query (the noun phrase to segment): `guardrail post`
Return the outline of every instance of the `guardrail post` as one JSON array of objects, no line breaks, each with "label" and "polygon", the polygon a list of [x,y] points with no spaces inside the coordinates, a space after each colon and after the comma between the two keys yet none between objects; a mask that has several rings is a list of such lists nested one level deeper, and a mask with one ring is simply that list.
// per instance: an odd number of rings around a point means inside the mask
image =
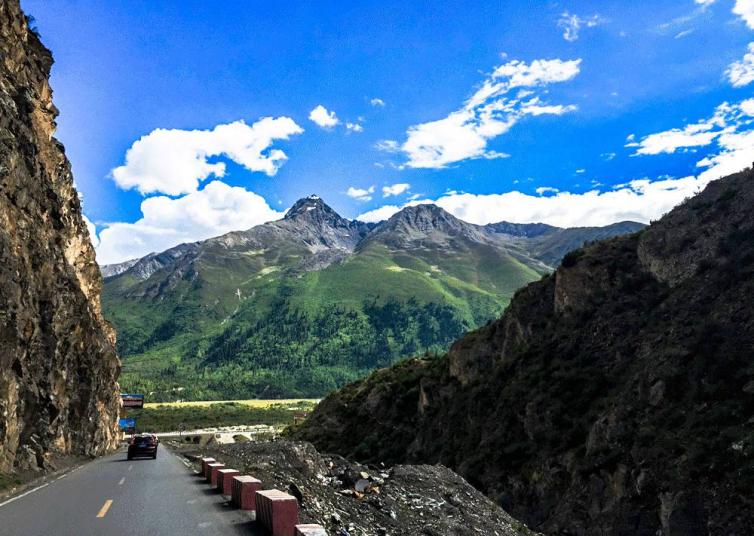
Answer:
[{"label": "guardrail post", "polygon": [[212,487],[216,487],[217,483],[218,471],[226,466],[224,463],[215,463],[207,464],[210,472],[209,482]]},{"label": "guardrail post", "polygon": [[213,458],[209,457],[205,457],[201,458],[201,466],[202,468],[201,473],[206,479],[207,475],[207,469],[206,467],[208,463],[213,463],[217,461]]},{"label": "guardrail post", "polygon": [[298,503],[295,497],[275,489],[270,490],[261,490],[256,492],[256,518],[258,522],[262,523],[273,536],[295,536],[295,528],[298,524]]},{"label": "guardrail post", "polygon": [[228,468],[223,468],[218,471],[217,485],[217,489],[219,489],[222,495],[231,495],[231,482],[233,477],[241,473],[237,470]]},{"label": "guardrail post", "polygon": [[204,475],[208,482],[210,480],[211,476],[212,465],[221,462],[213,461],[212,462],[208,462],[205,466],[204,471]]},{"label": "guardrail post", "polygon": [[231,492],[231,503],[242,510],[256,510],[256,492],[261,489],[261,481],[248,475],[236,476],[232,477]]}]

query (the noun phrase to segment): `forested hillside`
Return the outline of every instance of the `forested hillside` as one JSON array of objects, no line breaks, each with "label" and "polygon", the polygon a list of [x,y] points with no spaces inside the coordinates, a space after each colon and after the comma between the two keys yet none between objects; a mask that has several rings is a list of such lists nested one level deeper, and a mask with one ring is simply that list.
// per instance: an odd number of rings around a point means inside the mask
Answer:
[{"label": "forested hillside", "polygon": [[[187,244],[132,262],[104,269],[108,274],[103,301],[106,313],[119,331],[119,350],[124,360],[123,388],[148,393],[156,400],[267,397],[316,397],[404,357],[445,351],[452,340],[500,315],[516,289],[552,270],[540,257],[551,258],[563,242],[553,238],[554,247],[543,242],[550,234],[564,231],[555,227],[501,224],[494,228],[467,224],[432,204],[409,207],[377,226],[345,220],[314,195],[297,202],[282,220],[195,244]],[[641,228],[639,224],[627,222],[615,226],[566,230],[584,242],[598,233],[618,234]]]}]

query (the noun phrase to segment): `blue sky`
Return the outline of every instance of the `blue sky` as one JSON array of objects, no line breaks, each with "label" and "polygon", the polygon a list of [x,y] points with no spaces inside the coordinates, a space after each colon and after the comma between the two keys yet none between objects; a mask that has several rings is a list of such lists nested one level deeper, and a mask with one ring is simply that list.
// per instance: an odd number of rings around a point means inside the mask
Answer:
[{"label": "blue sky", "polygon": [[265,2],[22,0],[56,61],[51,82],[60,114],[57,136],[66,146],[87,217],[94,223],[99,262],[114,262],[275,219],[298,198],[316,192],[344,216],[375,220],[387,217],[407,203],[435,202],[467,221],[544,221],[558,225],[596,225],[624,219],[651,220],[717,177],[754,161],[753,131],[754,43],[754,0],[686,0],[642,2],[297,2],[286,6]]}]

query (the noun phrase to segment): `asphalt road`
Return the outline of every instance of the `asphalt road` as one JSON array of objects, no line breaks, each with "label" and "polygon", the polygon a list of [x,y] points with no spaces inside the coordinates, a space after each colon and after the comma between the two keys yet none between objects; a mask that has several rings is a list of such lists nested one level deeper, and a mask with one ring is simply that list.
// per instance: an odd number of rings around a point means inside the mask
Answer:
[{"label": "asphalt road", "polygon": [[104,535],[187,535],[194,534],[211,535],[260,534],[248,513],[231,508],[220,494],[210,488],[203,478],[198,477],[164,446],[160,446],[157,459],[138,459],[127,462],[125,450],[96,460],[27,494],[0,505],[0,532],[3,536]]}]

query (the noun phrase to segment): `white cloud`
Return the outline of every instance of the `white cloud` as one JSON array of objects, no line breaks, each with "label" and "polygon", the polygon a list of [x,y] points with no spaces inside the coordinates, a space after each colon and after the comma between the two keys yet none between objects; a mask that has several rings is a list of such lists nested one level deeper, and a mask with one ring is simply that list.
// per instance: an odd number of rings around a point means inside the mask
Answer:
[{"label": "white cloud", "polygon": [[481,156],[484,158],[490,160],[496,159],[509,158],[510,154],[502,152],[492,150],[488,150]]},{"label": "white cloud", "polygon": [[362,130],[364,130],[362,125],[358,123],[346,122],[346,128],[350,131],[356,132],[359,133],[364,131]]},{"label": "white cloud", "polygon": [[[626,147],[638,147],[634,155],[654,155],[664,153],[673,153],[681,150],[696,149],[716,145],[717,154],[709,155],[696,164],[700,167],[709,167],[708,175],[721,176],[744,167],[751,158],[746,156],[750,131],[754,125],[754,99],[747,99],[735,104],[723,103],[718,106],[711,117],[688,125],[682,128],[676,128],[646,136],[637,142],[633,136],[628,137]],[[747,150],[754,153],[754,145]]]},{"label": "white cloud", "polygon": [[732,11],[735,14],[740,16],[744,21],[749,28],[754,29],[754,0],[736,0],[734,7]]},{"label": "white cloud", "polygon": [[314,123],[323,128],[331,128],[337,125],[339,121],[334,111],[329,111],[321,104],[312,109],[308,117]]},{"label": "white cloud", "polygon": [[82,219],[83,217],[84,222],[87,227],[92,245],[96,248],[99,243],[99,239],[96,231],[96,227],[86,215],[82,214]]},{"label": "white cloud", "polygon": [[288,157],[282,150],[270,148],[275,140],[287,140],[290,136],[304,131],[289,117],[264,117],[249,127],[243,120],[217,126],[211,130],[157,129],[133,143],[126,153],[125,164],[112,170],[112,178],[123,189],[135,188],[142,194],[161,192],[170,195],[178,195],[196,191],[200,182],[211,176],[223,177],[225,173],[225,164],[221,162],[210,162],[209,158],[224,156],[252,171],[260,171],[272,177]]},{"label": "white cloud", "polygon": [[714,3],[714,0],[709,1],[695,1],[698,7],[667,22],[658,24],[655,29],[663,34],[671,31],[676,33],[676,38],[680,38],[694,31],[694,28],[688,28],[688,26],[700,17],[704,16],[707,12],[709,7]]},{"label": "white cloud", "polygon": [[658,218],[673,207],[705,186],[710,181],[700,177],[688,177],[681,179],[672,179],[656,181],[636,180],[615,189],[603,192],[596,190],[583,193],[557,192],[548,191],[553,195],[530,195],[517,191],[495,194],[448,193],[435,200],[418,200],[402,206],[387,205],[360,215],[356,219],[367,222],[375,222],[387,219],[405,206],[430,203],[436,204],[462,220],[481,225],[505,220],[520,223],[542,222],[563,227],[607,225],[618,221],[631,220],[645,223]]},{"label": "white cloud", "polygon": [[704,169],[699,175],[699,179],[707,182],[741,170],[750,166],[754,152],[754,99],[747,99],[734,104],[724,103],[718,105],[711,117],[680,129],[673,129],[644,137],[640,142],[628,143],[640,147],[635,154],[648,154],[671,153],[690,147],[710,147],[708,154],[696,163],[697,168]]},{"label": "white cloud", "polygon": [[730,83],[735,87],[742,87],[747,85],[754,81],[754,42],[748,45],[748,51],[741,60],[732,63],[726,71],[726,75]]},{"label": "white cloud", "polygon": [[748,99],[739,103],[739,108],[742,112],[744,114],[751,117],[754,117],[754,98]]},{"label": "white cloud", "polygon": [[381,151],[388,152],[396,152],[400,151],[400,146],[397,141],[393,140],[380,140],[375,144],[375,148]]},{"label": "white cloud", "polygon": [[[498,90],[491,95],[498,95],[511,89],[520,87],[533,88],[544,86],[551,83],[563,82],[571,80],[580,73],[581,59],[564,61],[559,59],[547,60],[538,59],[528,64],[521,61],[515,60],[498,67],[493,74],[493,80],[502,78],[508,80],[496,84]],[[533,95],[533,91],[526,91],[525,96]]]},{"label": "white cloud", "polygon": [[379,98],[373,98],[369,101],[371,105],[377,107],[384,107],[385,105],[385,101]]},{"label": "white cloud", "polygon": [[[399,148],[408,158],[405,166],[415,168],[443,168],[450,164],[468,159],[485,157],[498,158],[505,154],[487,150],[488,141],[503,134],[525,116],[536,116],[545,114],[558,115],[575,110],[573,105],[550,105],[534,93],[550,83],[563,82],[573,79],[580,71],[581,59],[568,61],[554,59],[550,60],[535,60],[529,64],[515,60],[497,67],[460,109],[441,119],[412,126],[407,130],[407,139]],[[385,140],[376,146],[383,150],[394,150],[399,146],[391,140]],[[507,95],[512,89],[526,88],[513,97]]]},{"label": "white cloud", "polygon": [[578,108],[574,105],[546,105],[540,104],[540,98],[535,98],[523,104],[521,108],[521,111],[526,114],[535,116],[544,115],[562,115],[569,112],[575,111]]},{"label": "white cloud", "polygon": [[638,147],[635,154],[638,155],[654,155],[664,153],[671,153],[675,152],[679,149],[703,146],[709,145],[719,133],[711,131],[715,126],[704,123],[701,124],[689,125],[682,129],[676,128],[647,136],[639,142],[632,142],[625,145],[628,147]]},{"label": "white cloud", "polygon": [[382,187],[383,197],[396,196],[400,195],[409,190],[411,185],[408,183],[398,183]]},{"label": "white cloud", "polygon": [[370,201],[372,198],[371,194],[375,192],[375,187],[371,185],[368,189],[358,188],[352,186],[348,188],[346,194],[348,196],[362,202]]},{"label": "white cloud", "polygon": [[557,188],[551,187],[538,187],[535,191],[538,195],[542,196],[546,194],[555,194],[561,191]]},{"label": "white cloud", "polygon": [[695,0],[695,3],[704,6],[708,6],[713,4],[717,0]]},{"label": "white cloud", "polygon": [[133,223],[110,223],[99,234],[99,244],[97,248],[97,259],[100,264],[110,264],[140,257],[152,252],[159,252],[182,243],[203,240],[235,230],[244,230],[265,222],[281,218],[284,213],[273,210],[262,197],[241,187],[233,187],[214,179],[202,189],[176,199],[165,196],[156,196],[145,199],[141,205],[142,218]]},{"label": "white cloud", "polygon": [[725,132],[718,138],[718,144],[721,149],[719,153],[708,156],[696,163],[698,168],[708,168],[699,176],[711,180],[740,171],[745,168],[752,165],[752,155],[754,155],[754,129],[746,132]]},{"label": "white cloud", "polygon": [[412,205],[412,203],[408,203],[402,207],[395,205],[385,205],[376,209],[363,213],[355,218],[357,220],[370,223],[374,223],[389,219],[393,215],[400,211],[403,207]]},{"label": "white cloud", "polygon": [[403,207],[423,203],[434,203],[461,219],[472,223],[485,224],[504,220],[523,223],[541,222],[564,227],[577,226],[604,225],[623,220],[647,222],[658,218],[686,198],[694,195],[712,181],[751,166],[754,153],[754,97],[735,104],[723,103],[716,108],[711,118],[681,128],[647,136],[637,142],[634,135],[628,135],[627,145],[638,147],[637,154],[671,153],[683,148],[709,146],[710,152],[696,163],[699,175],[680,178],[662,177],[657,180],[640,179],[605,190],[596,189],[582,193],[573,193],[539,186],[535,196],[515,191],[505,193],[480,195],[467,193],[447,192],[435,200],[419,199],[401,206],[387,205],[360,215],[358,219],[369,222],[387,219]]},{"label": "white cloud", "polygon": [[579,34],[582,27],[591,28],[603,23],[607,21],[598,15],[594,15],[587,17],[582,17],[566,12],[562,13],[558,21],[558,27],[564,29],[563,37],[566,41],[573,42],[579,38]]}]

